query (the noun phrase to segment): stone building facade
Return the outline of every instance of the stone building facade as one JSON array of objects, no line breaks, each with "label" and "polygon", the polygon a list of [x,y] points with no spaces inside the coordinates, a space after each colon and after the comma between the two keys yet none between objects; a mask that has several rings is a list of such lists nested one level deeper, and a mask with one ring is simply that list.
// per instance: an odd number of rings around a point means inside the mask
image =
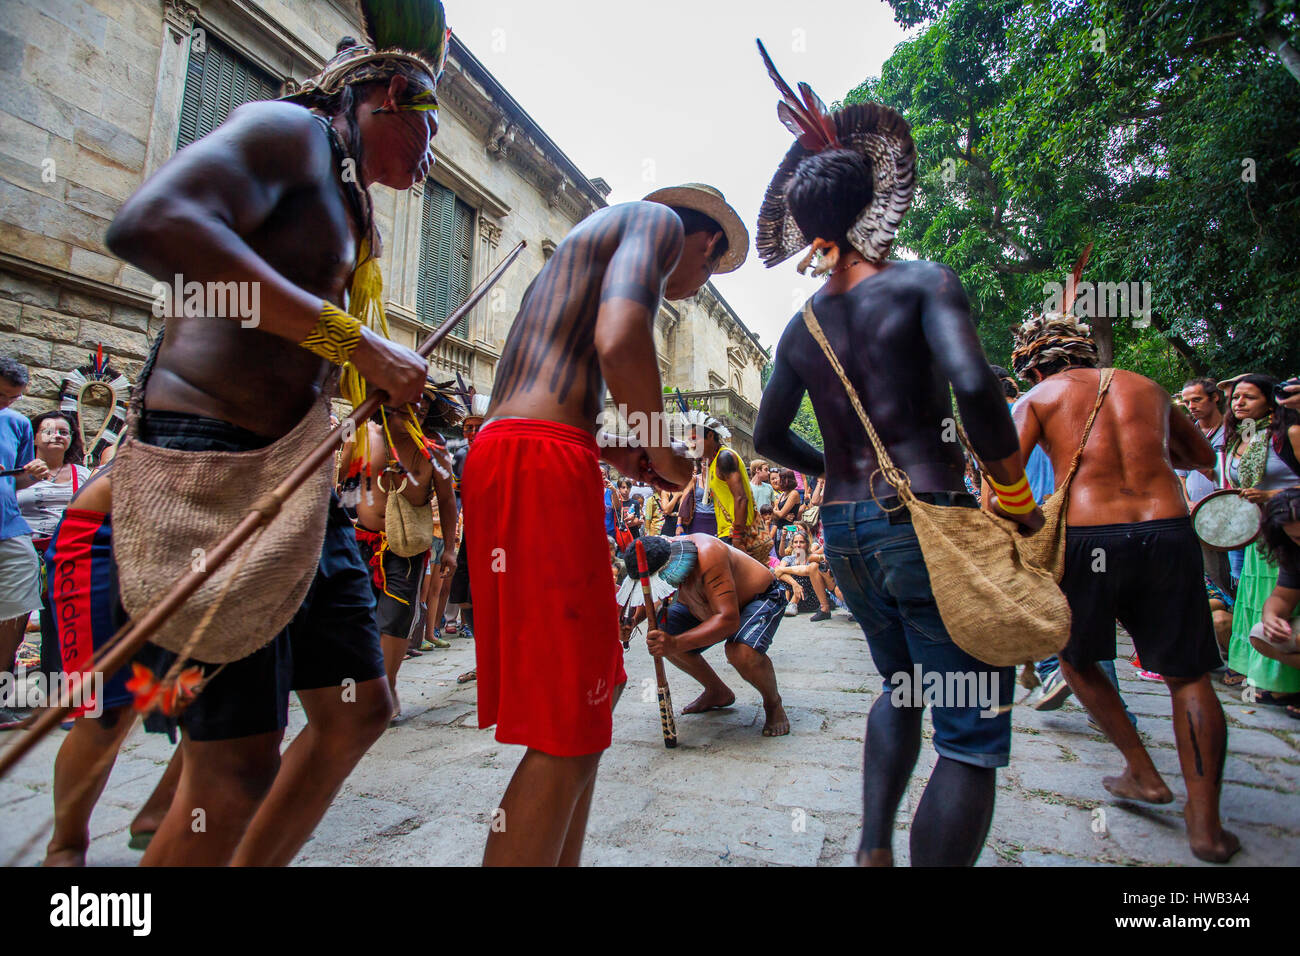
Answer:
[{"label": "stone building facade", "polygon": [[[110,255],[103,245],[104,232],[120,204],[179,147],[218,124],[238,102],[272,94],[284,79],[310,76],[332,54],[339,37],[359,33],[345,0],[196,0],[7,0],[0,30],[0,348],[29,365],[33,382],[17,410],[31,412],[54,405],[61,379],[101,343],[114,366],[135,380],[161,321],[152,315],[154,280]],[[430,363],[489,392],[502,344],[526,286],[574,224],[607,203],[608,185],[586,177],[454,35],[443,82],[435,165],[425,183],[405,192],[373,187],[377,218],[383,235],[386,309],[395,339],[412,346],[446,316],[517,241],[528,242],[521,259],[488,298],[439,346]],[[664,304],[655,326],[665,386],[679,388],[738,427],[738,444],[747,452],[766,351],[711,285],[689,302]]]}]

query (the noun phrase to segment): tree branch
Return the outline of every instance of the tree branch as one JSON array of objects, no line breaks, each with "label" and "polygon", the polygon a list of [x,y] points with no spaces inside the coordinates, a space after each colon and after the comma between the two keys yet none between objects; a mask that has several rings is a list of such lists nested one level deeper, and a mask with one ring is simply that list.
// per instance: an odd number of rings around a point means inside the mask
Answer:
[{"label": "tree branch", "polygon": [[1290,42],[1290,37],[1278,27],[1265,22],[1272,11],[1272,0],[1251,0],[1251,5],[1255,13],[1256,25],[1266,45],[1277,57],[1287,71],[1291,73],[1296,80],[1300,83],[1300,53]]}]

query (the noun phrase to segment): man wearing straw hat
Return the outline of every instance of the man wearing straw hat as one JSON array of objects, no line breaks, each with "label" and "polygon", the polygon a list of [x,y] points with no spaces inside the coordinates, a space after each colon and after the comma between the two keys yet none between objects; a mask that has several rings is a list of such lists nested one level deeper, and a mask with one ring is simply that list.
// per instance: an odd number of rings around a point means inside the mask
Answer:
[{"label": "man wearing straw hat", "polygon": [[[681,489],[691,477],[691,459],[653,438],[623,445],[595,435],[607,385],[626,421],[659,421],[664,406],[652,332],[662,298],[683,299],[695,294],[713,274],[738,269],[748,252],[748,233],[719,191],[707,185],[693,184],[653,192],[645,201],[619,204],[594,213],[571,230],[526,292],[499,361],[488,418],[467,455],[464,477],[465,533],[475,604],[479,726],[497,726],[496,739],[528,747],[493,818],[484,864],[578,865],[598,764],[612,737],[612,706],[625,676],[602,510],[601,457],[624,475],[659,489]],[[539,565],[536,557],[554,552],[553,501],[573,509],[565,552]]]},{"label": "man wearing straw hat", "polygon": [[[322,72],[296,89],[286,102],[256,102],[239,107],[221,128],[178,153],[125,203],[105,238],[110,250],[162,281],[251,284],[262,307],[250,324],[192,312],[188,302],[166,302],[166,330],[143,371],[131,431],[109,470],[87,484],[67,516],[110,511],[122,602],[133,616],[153,606],[138,595],[167,587],[239,520],[284,474],[247,475],[267,462],[303,459],[329,430],[327,400],[342,365],[349,397],[382,388],[395,408],[418,400],[427,375],[424,358],[384,338],[378,237],[368,187],[374,181],[402,190],[422,180],[433,159],[429,142],[436,128],[436,88],[448,39],[440,2],[402,4],[413,15],[396,21],[382,0],[363,0],[368,42],[345,38]],[[133,681],[138,700],[167,698],[183,665],[195,660],[203,679],[196,698],[179,714],[184,760],[176,798],[144,856],[148,864],[287,864],[310,835],[341,783],[386,725],[393,709],[375,622],[374,602],[350,523],[330,491],[329,468],[322,468],[243,554],[271,544],[294,561],[248,560],[257,573],[239,576],[239,557],[224,569],[234,597],[220,604],[199,592],[153,634],[180,627],[182,644],[146,646],[139,659],[152,667]],[[309,722],[281,756],[290,689],[297,690]],[[222,640],[241,632],[252,647],[222,648],[221,666],[186,634]],[[195,528],[196,511],[232,488],[240,504]],[[198,608],[218,625],[185,627]],[[171,493],[156,494],[165,479]]]},{"label": "man wearing straw hat", "polygon": [[[983,354],[960,282],[950,268],[932,262],[887,260],[890,245],[913,194],[915,150],[907,123],[896,112],[875,104],[854,105],[830,115],[808,87],[801,105],[762,52],[782,95],[777,114],[800,138],[786,155],[760,209],[756,249],[770,268],[810,245],[828,279],[810,304],[895,465],[906,472],[917,498],[942,507],[976,508],[964,484],[964,460],[949,397],[950,383],[967,433],[998,489],[999,511],[1030,529],[1044,521],[1029,492],[1003,390]],[[853,616],[861,625],[887,692],[920,671],[923,681],[954,687],[958,678],[990,688],[1000,702],[1011,701],[1012,672],[977,660],[952,642],[935,603],[926,566],[910,516],[877,466],[877,455],[839,377],[799,314],[781,337],[755,426],[755,448],[771,461],[826,478],[821,514],[827,555]],[[1010,761],[1010,714],[953,692],[932,708],[937,762],[909,830],[913,865],[973,865],[984,844],[995,806],[996,769]],[[923,707],[916,697],[885,692],[878,697],[868,716],[864,754],[864,826],[857,861],[862,865],[892,865],[895,817],[920,751]],[[826,444],[824,455],[789,429],[807,390]]]},{"label": "man wearing straw hat", "polygon": [[1170,397],[1158,384],[1136,373],[1117,369],[1105,390],[1089,326],[1068,313],[1033,316],[1016,330],[1012,361],[1016,374],[1035,384],[1014,411],[1024,456],[1039,444],[1049,453],[1056,475],[1067,475],[1091,412],[1098,409],[1070,487],[1062,585],[1073,612],[1069,641],[1059,655],[1062,671],[1075,695],[1125,758],[1125,772],[1102,780],[1105,790],[1122,799],[1164,804],[1174,799],[1126,714],[1118,690],[1098,664],[1115,659],[1116,620],[1124,624],[1145,667],[1162,675],[1173,698],[1173,727],[1188,798],[1184,814],[1193,855],[1208,862],[1225,862],[1241,847],[1238,838],[1221,827],[1219,799],[1227,736],[1224,713],[1207,674],[1222,665],[1205,596],[1200,548],[1174,466],[1198,470],[1214,465],[1214,450],[1187,415],[1171,411]]}]

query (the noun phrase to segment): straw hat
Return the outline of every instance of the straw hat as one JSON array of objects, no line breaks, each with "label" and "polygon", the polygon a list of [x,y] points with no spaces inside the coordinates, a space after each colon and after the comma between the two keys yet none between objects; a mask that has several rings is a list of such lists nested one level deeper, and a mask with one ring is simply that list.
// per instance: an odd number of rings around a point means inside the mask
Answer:
[{"label": "straw hat", "polygon": [[1248,375],[1253,373],[1240,373],[1240,374],[1216,383],[1218,389],[1225,395],[1229,394],[1236,384]]},{"label": "straw hat", "polygon": [[715,220],[723,228],[728,244],[728,248],[713,274],[723,274],[732,272],[739,268],[748,256],[749,246],[749,234],[739,215],[725,200],[723,193],[711,186],[701,183],[689,183],[653,191],[644,197],[644,201],[656,202],[669,206],[691,209],[704,214]]},{"label": "straw hat", "polygon": [[872,202],[860,212],[847,234],[851,245],[871,263],[885,261],[902,219],[911,204],[915,186],[916,151],[908,123],[900,114],[882,105],[873,103],[852,105],[828,114],[824,104],[806,83],[799,84],[802,101],[780,77],[760,41],[759,48],[769,72],[783,98],[777,108],[779,120],[799,138],[790,148],[768,187],[759,214],[755,244],[760,259],[769,268],[793,256],[819,237],[805,236],[788,209],[784,191],[802,160],[826,149],[843,148],[861,152],[869,161],[873,178]]}]

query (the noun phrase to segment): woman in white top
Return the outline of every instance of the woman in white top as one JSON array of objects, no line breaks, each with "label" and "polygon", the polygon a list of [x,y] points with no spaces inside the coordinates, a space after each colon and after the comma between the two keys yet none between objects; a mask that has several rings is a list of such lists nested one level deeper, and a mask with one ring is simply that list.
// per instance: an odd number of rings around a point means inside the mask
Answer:
[{"label": "woman in white top", "polygon": [[50,411],[32,417],[36,455],[47,464],[51,477],[17,491],[17,498],[21,514],[33,531],[33,542],[41,553],[56,528],[71,498],[90,475],[90,470],[81,464],[82,452],[80,440],[71,422],[60,411]]}]

